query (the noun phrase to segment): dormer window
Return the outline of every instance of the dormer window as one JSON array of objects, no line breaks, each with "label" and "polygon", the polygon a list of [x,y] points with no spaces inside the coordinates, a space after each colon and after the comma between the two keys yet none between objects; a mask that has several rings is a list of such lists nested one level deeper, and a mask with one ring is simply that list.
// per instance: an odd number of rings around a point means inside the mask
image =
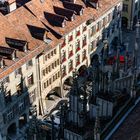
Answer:
[{"label": "dormer window", "polygon": [[11,48],[4,47],[0,47],[0,55],[4,56],[12,60],[15,60],[16,58],[16,50]]},{"label": "dormer window", "polygon": [[28,45],[27,41],[18,39],[8,38],[6,37],[5,39],[7,44],[11,47],[17,49],[17,50],[26,52],[28,49]]}]

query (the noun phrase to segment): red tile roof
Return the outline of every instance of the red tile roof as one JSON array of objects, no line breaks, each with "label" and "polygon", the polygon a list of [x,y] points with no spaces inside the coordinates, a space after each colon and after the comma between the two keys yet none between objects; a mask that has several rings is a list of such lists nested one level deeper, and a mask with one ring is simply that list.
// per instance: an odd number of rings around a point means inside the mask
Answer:
[{"label": "red tile roof", "polygon": [[[100,0],[100,8],[98,8],[98,10],[88,6],[81,0],[77,0],[75,4],[71,4],[67,2],[63,2],[59,0],[51,1],[53,0],[45,0],[45,1],[41,3],[40,0],[33,0],[25,4],[24,7],[21,7],[9,14],[5,16],[4,17],[1,13],[0,16],[0,36],[1,40],[0,42],[0,46],[8,47],[9,48],[10,47],[5,40],[5,37],[10,38],[22,40],[24,40],[28,42],[29,52],[17,51],[17,58],[15,61],[4,58],[6,66],[4,69],[0,69],[0,78],[1,78],[9,74],[32,58],[34,57],[44,50],[48,50],[54,47],[62,41],[60,37],[64,36],[69,33],[74,29],[84,22],[92,18],[96,20],[97,19],[102,15],[107,12],[110,8],[114,6],[119,2],[122,0]],[[28,26],[32,26],[37,27],[46,31],[51,31],[49,32],[48,33],[48,37],[53,41],[48,45],[46,45],[43,40],[42,40],[35,38],[29,29]],[[58,7],[62,9],[68,9],[77,13],[75,20],[73,21],[68,20],[70,13],[66,16],[61,10],[61,12],[57,10],[53,7]],[[52,19],[52,21],[56,22],[61,23],[66,19],[66,26],[63,28],[54,24],[50,24],[50,19]],[[83,9],[83,15],[80,16],[78,12]],[[45,17],[45,13],[49,13],[49,19]],[[50,18],[50,14],[52,17]]]}]

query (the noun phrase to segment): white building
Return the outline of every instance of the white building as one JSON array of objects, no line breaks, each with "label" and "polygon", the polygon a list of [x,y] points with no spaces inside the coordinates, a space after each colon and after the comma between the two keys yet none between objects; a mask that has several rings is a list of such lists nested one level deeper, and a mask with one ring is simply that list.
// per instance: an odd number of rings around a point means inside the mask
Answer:
[{"label": "white building", "polygon": [[[63,97],[67,94],[64,88],[64,84],[72,75],[72,70],[77,69],[80,73],[81,68],[88,67],[91,63],[93,55],[97,53],[99,55],[104,46],[108,46],[110,50],[110,45],[114,37],[118,35],[119,22],[122,4],[122,0],[104,0],[95,2],[88,0],[84,3],[80,0],[72,1],[64,1],[56,0],[55,2],[51,0],[43,1],[33,0],[18,8],[10,10],[12,12],[5,15],[0,14],[0,81],[5,85],[1,87],[1,98],[0,102],[1,106],[0,113],[0,120],[1,122],[0,129],[3,139],[6,139],[6,136],[11,136],[11,128],[13,128],[15,137],[17,133],[22,132],[18,136],[23,132],[19,122],[24,119],[25,126],[28,121],[29,115],[29,104],[33,106],[37,109],[37,115],[43,116],[54,107],[60,99],[59,97]],[[52,102],[48,99],[50,93],[56,93]],[[91,5],[88,8],[87,5]]]}]

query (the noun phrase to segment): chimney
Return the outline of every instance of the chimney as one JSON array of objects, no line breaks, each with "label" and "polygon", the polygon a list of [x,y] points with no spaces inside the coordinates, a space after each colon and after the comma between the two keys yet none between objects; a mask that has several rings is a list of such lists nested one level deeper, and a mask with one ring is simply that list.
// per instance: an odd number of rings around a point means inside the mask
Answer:
[{"label": "chimney", "polygon": [[9,13],[17,9],[16,0],[7,0],[8,5],[7,6],[8,11]]},{"label": "chimney", "polygon": [[4,66],[4,60],[1,56],[0,58],[0,68],[3,68]]}]

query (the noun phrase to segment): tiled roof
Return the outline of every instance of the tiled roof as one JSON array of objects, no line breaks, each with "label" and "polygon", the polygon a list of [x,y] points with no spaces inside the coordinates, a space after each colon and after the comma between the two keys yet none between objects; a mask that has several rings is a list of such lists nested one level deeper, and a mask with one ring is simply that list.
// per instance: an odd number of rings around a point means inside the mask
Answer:
[{"label": "tiled roof", "polygon": [[[24,40],[28,42],[28,49],[30,49],[26,52],[25,52],[18,50],[16,54],[17,54],[17,58],[15,61],[8,59],[7,60],[5,56],[4,58],[5,64],[5,68],[1,69],[0,67],[0,79],[4,77],[12,72],[28,61],[32,58],[39,54],[41,52],[45,50],[49,50],[50,49],[58,44],[60,40],[59,40],[50,33],[47,34],[48,37],[52,40],[54,40],[48,45],[46,45],[44,41],[33,37],[28,27],[31,25],[36,27],[40,29],[43,29],[47,31],[47,28],[43,25],[41,21],[40,21],[25,8],[23,7],[21,7],[19,8],[13,12],[5,16],[4,17],[1,13],[0,16],[0,39],[1,37],[0,45],[5,47],[10,48],[6,41],[6,37],[9,38],[21,40]],[[1,50],[1,46],[0,48]]]},{"label": "tiled roof", "polygon": [[[90,6],[87,5],[89,4],[85,4],[82,0],[76,0],[76,3],[74,4],[72,4],[69,2],[57,0],[53,1],[51,0],[47,0],[42,3],[38,1],[34,0],[32,0],[32,1],[26,4],[26,5],[30,10],[33,13],[45,24],[50,28],[54,30],[57,33],[63,36],[66,34],[67,34],[77,27],[82,23],[92,18],[96,20],[97,19],[102,15],[104,15],[106,12],[108,10],[121,0],[100,0],[100,6],[98,9],[98,10]],[[75,11],[76,13],[83,8],[83,15],[78,15],[76,16],[74,21],[68,21],[67,20],[66,25],[64,28],[50,24],[50,22],[49,21],[45,19],[44,12],[48,12],[54,14],[61,15],[63,14],[58,13],[54,8],[54,7],[58,7],[63,9],[67,9]],[[64,14],[63,16],[65,16]]]},{"label": "tiled roof", "polygon": [[59,15],[61,15],[67,17],[67,19],[71,21],[72,16],[77,13],[73,10],[68,9],[54,6],[54,12]]},{"label": "tiled roof", "polygon": [[[21,40],[28,42],[28,51],[24,52],[18,49],[17,52],[17,58],[15,61],[4,58],[5,63],[6,67],[4,69],[0,69],[0,78],[1,78],[9,74],[13,71],[18,68],[32,58],[44,50],[48,50],[57,45],[62,41],[61,38],[70,32],[81,24],[89,19],[97,19],[102,15],[108,10],[121,0],[100,0],[100,6],[98,10],[85,4],[82,0],[76,0],[76,4],[71,4],[70,2],[66,2],[58,0],[45,0],[45,1],[41,3],[40,0],[32,0],[27,3],[23,6],[10,13],[5,16],[4,17],[1,13],[0,16],[0,46],[6,47],[10,48],[10,47],[6,41],[6,37],[14,39]],[[47,33],[47,37],[48,37],[52,40],[50,44],[48,45],[45,44],[43,38],[42,40],[43,35],[46,31]],[[70,18],[74,13],[76,15],[75,20],[71,21]],[[63,26],[59,26],[64,22],[62,21],[66,20],[66,26],[62,27]],[[81,16],[79,12],[83,9],[83,13]],[[39,33],[39,37],[36,33],[36,29],[37,29]]]}]

